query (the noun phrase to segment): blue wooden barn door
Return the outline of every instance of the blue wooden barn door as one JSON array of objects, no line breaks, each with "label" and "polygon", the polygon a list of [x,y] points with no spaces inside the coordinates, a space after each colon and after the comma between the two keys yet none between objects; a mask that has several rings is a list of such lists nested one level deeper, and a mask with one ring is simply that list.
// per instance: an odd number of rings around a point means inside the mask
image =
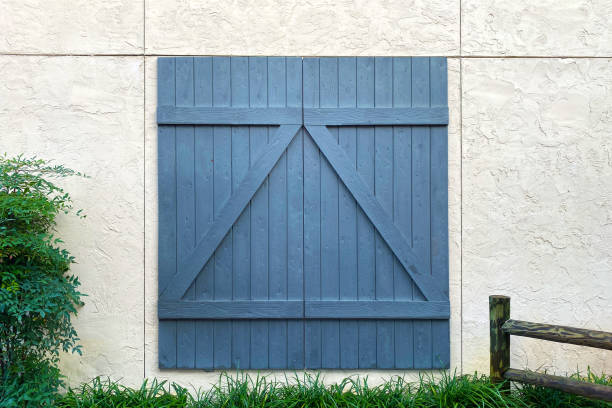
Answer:
[{"label": "blue wooden barn door", "polygon": [[159,365],[163,368],[303,368],[302,198],[302,137],[301,133],[302,69],[300,58],[205,57],[201,58],[160,58],[158,63],[159,183]]},{"label": "blue wooden barn door", "polygon": [[204,57],[200,58],[159,58],[158,69],[159,280],[159,365],[163,368],[214,369],[385,368],[396,369],[449,367],[448,298],[447,165],[447,109],[446,60],[442,58],[328,58]]},{"label": "blue wooden barn door", "polygon": [[388,369],[449,367],[448,241],[447,226],[447,104],[446,59],[439,58],[305,58],[303,62],[304,99],[304,124],[307,131],[304,141],[304,202],[305,362],[307,368],[373,368]]}]

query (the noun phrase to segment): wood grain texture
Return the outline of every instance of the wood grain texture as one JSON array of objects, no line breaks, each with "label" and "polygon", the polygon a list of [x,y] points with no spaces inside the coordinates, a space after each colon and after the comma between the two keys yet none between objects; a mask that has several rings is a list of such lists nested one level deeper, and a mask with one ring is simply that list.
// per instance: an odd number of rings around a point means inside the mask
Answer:
[{"label": "wood grain texture", "polygon": [[[304,109],[304,124],[309,125],[344,126],[371,125],[444,125],[448,124],[448,108],[436,107],[438,108],[308,108]],[[391,93],[387,94],[391,97]]]},{"label": "wood grain texture", "polygon": [[[251,238],[250,246],[251,260],[250,270],[251,278],[251,298],[257,300],[264,300],[269,298],[268,278],[269,262],[269,182],[266,178],[251,199],[251,216],[250,220]],[[248,65],[249,101],[251,107],[263,108],[268,106],[268,81],[267,58],[249,57]],[[268,367],[269,357],[269,326],[267,320],[251,322],[250,339],[250,368],[263,369]],[[252,127],[250,129],[250,161],[254,162],[263,154],[269,141],[270,129],[266,127]]]},{"label": "wood grain texture", "polygon": [[[338,198],[339,212],[338,238],[339,242],[339,278],[340,282],[339,295],[339,300],[357,300],[358,292],[357,220],[358,212],[358,206],[351,194],[344,184],[340,182]],[[357,94],[356,83],[356,57],[338,58],[338,107],[356,107],[356,98]],[[340,368],[345,369],[357,368],[359,351],[358,346],[358,322],[354,320],[341,320],[339,324]],[[356,163],[357,147],[357,127],[347,126],[338,129],[338,142],[351,162]]]},{"label": "wood grain texture", "polygon": [[[393,197],[393,175],[395,166],[394,159],[393,128],[388,126],[376,126],[374,130],[375,145],[374,156],[374,194],[377,200],[393,225],[394,206]],[[394,299],[394,259],[399,259],[402,255],[385,241],[384,230],[375,224],[377,231],[375,235],[376,265],[376,296],[377,302],[384,302]],[[375,109],[390,109],[393,105],[393,59],[388,57],[375,58],[375,87],[374,91]],[[377,364],[379,368],[393,368],[395,344],[394,325],[392,321],[384,320],[378,320],[376,346]]]},{"label": "wood grain texture", "polygon": [[[510,298],[505,296],[499,296],[495,295],[489,297],[490,331],[490,378],[493,383],[499,383],[504,381],[503,375],[510,367],[510,335],[502,330],[502,326],[510,318]],[[509,384],[505,383],[504,390],[509,391]]]},{"label": "wood grain texture", "polygon": [[446,296],[444,295],[439,281],[434,280],[423,266],[422,258],[418,256],[408,243],[403,235],[389,218],[388,214],[373,195],[368,192],[367,188],[359,176],[353,171],[345,155],[337,144],[333,142],[328,129],[324,126],[306,126],[307,130],[331,164],[374,226],[394,252],[406,270],[424,295],[427,300],[444,300]]},{"label": "wood grain texture", "polygon": [[[230,202],[233,195],[231,158],[232,154],[231,128],[227,126],[214,126],[213,131],[213,190],[212,205],[214,210],[215,220],[210,229],[214,229],[224,214],[223,210],[227,208],[224,204]],[[232,299],[232,287],[231,280],[233,265],[233,232],[225,228],[219,235],[215,255],[213,277],[213,294],[215,300],[227,300]],[[212,101],[214,107],[228,107],[232,104],[231,61],[230,57],[212,57]],[[231,343],[232,321],[213,321],[213,355],[214,367],[224,369],[231,367]],[[190,254],[179,260],[179,268],[172,287],[175,298],[182,298],[182,293],[208,261],[209,256],[202,259],[196,270],[192,270],[192,277],[184,278],[185,264],[190,258]],[[235,212],[237,218],[242,209]],[[160,298],[164,300],[164,292]]]},{"label": "wood grain texture", "polygon": [[[431,128],[427,126],[412,127],[412,210],[413,214],[412,233],[412,244],[416,251],[422,255],[425,264],[423,268],[430,274],[432,270],[431,255],[431,225],[432,221],[431,202]],[[430,58],[420,57],[411,59],[411,107],[430,107],[431,100]],[[433,364],[433,342],[432,323],[428,321],[414,321],[414,368],[430,368]],[[414,294],[415,298],[420,300],[426,297],[420,288],[415,287]]]},{"label": "wood grain texture", "polygon": [[[185,257],[193,248],[195,244],[195,227],[196,223],[195,216],[195,176],[194,167],[195,163],[194,126],[175,127],[176,137],[176,158],[177,210],[177,256],[179,260]],[[177,105],[190,106],[195,103],[194,86],[194,69],[193,58],[187,57],[182,57],[175,60],[176,76],[175,82],[176,92],[175,100]],[[183,320],[177,322],[177,368],[194,368],[195,358],[195,334],[196,326],[194,320]],[[185,294],[185,298],[193,300],[195,296],[195,288],[193,283]]]},{"label": "wood grain texture", "polygon": [[[162,188],[176,191],[163,197],[173,205],[164,220],[176,232],[167,235],[169,252],[178,250],[179,254],[160,259],[160,265],[171,265],[172,269],[160,271],[160,291],[177,277],[177,272],[199,244],[207,239],[245,182],[257,172],[258,163],[269,155],[269,149],[277,146],[275,134],[279,127],[260,124],[301,123],[302,86],[300,58],[230,57],[160,58],[160,106],[172,107],[173,112],[190,112],[195,118],[177,121],[180,125],[159,125],[173,134],[160,154],[166,162],[159,165],[168,172],[159,174],[164,179]],[[210,255],[200,259],[201,265],[174,295],[176,304],[171,306],[169,315],[161,306],[160,336],[165,368],[243,368],[276,366],[285,368],[291,359],[294,368],[302,367],[303,341],[288,342],[288,334],[303,339],[303,322],[292,317],[303,317],[303,302],[297,302],[298,311],[285,314],[292,319],[273,317],[279,313],[275,304],[254,307],[242,306],[242,317],[234,318],[230,309],[241,310],[241,302],[281,300],[302,295],[302,277],[288,277],[288,250],[289,190],[286,176],[291,168],[296,178],[301,178],[301,143],[292,145],[297,166],[288,161],[287,149],[299,126],[287,136],[286,145],[279,148],[268,169],[260,174],[263,182],[254,186],[242,209],[234,208],[236,217],[217,232],[218,245],[211,245]],[[201,301],[206,305],[204,312],[192,306]],[[220,303],[235,301],[237,305],[219,308]],[[201,112],[214,116],[201,120],[196,117]],[[268,231],[274,231],[274,239],[268,242]],[[237,112],[237,118],[223,119]],[[303,219],[293,216],[294,223]],[[273,246],[273,256],[267,255]]]},{"label": "wood grain texture", "polygon": [[[210,205],[214,197],[214,128],[210,126],[195,126],[195,165],[194,172],[195,176],[196,242],[202,239],[214,221],[214,205]],[[213,106],[213,88],[212,79],[213,61],[212,57],[194,58],[194,94],[195,104],[199,106]],[[196,320],[196,327],[195,342],[196,348],[195,367],[201,369],[212,369],[214,365],[214,322],[210,320]],[[205,265],[202,271],[195,281],[196,300],[211,300],[214,296],[214,276],[215,260],[213,256]]]},{"label": "wood grain texture", "polygon": [[[328,368],[333,369],[376,369],[441,368],[448,367],[448,324],[447,139],[446,62],[444,58],[386,58],[183,57],[160,59],[159,121],[160,136],[160,191],[167,191],[164,226],[165,259],[160,259],[160,366],[167,368],[244,369]],[[300,129],[302,118],[303,111],[308,125]]]},{"label": "wood grain texture", "polygon": [[[447,214],[442,208],[448,205],[447,193],[441,192],[447,182],[446,164],[433,163],[434,147],[438,158],[447,155],[446,126],[426,126],[419,138],[417,148],[413,150],[412,131],[420,126],[384,126],[373,120],[366,125],[354,126],[354,120],[338,122],[350,125],[338,127],[309,125],[305,118],[308,137],[304,141],[305,155],[320,167],[312,173],[312,192],[305,196],[305,206],[313,210],[313,219],[325,220],[311,236],[314,259],[304,261],[312,267],[304,278],[313,285],[305,301],[317,299],[327,302],[334,298],[383,301],[425,299],[398,258],[398,252],[390,247],[355,195],[343,174],[360,182],[359,190],[368,194],[370,203],[377,206],[391,228],[402,227],[401,233],[406,235],[407,248],[412,248],[415,236],[420,247],[414,251],[430,259],[434,245],[430,240],[436,239],[437,260],[420,269],[431,275],[436,267],[437,280],[445,287],[441,289],[440,299],[445,300],[448,292],[448,257],[441,252],[448,248],[442,228],[448,223]],[[352,109],[390,110],[397,108],[428,110],[447,107],[446,96],[445,60],[424,58],[417,63],[417,76],[412,75],[413,59],[409,58],[304,58],[304,103],[305,117],[314,112],[359,112]],[[330,312],[325,319],[307,319],[307,356],[312,357],[314,367],[337,367],[338,361],[327,357],[340,348],[340,368],[410,368],[414,366],[414,356],[418,356],[418,366],[425,368],[448,366],[450,357],[448,319],[342,319],[337,331]],[[342,278],[338,294],[332,286],[326,288],[326,282],[336,283],[339,274]],[[342,165],[347,171],[340,174],[335,156],[342,157]],[[436,235],[431,231],[434,216],[438,218]],[[328,166],[332,168],[339,183],[337,190]],[[434,128],[439,128],[435,146],[431,136]],[[419,229],[413,231],[412,219],[417,219]],[[328,268],[329,263],[338,265],[338,272]],[[354,267],[350,259],[355,259],[357,276],[353,278]],[[413,101],[412,87],[417,88],[417,97]],[[443,84],[429,85],[441,79]],[[329,157],[327,148],[334,151]],[[417,321],[419,330],[413,331]],[[415,184],[422,189],[414,191]]]},{"label": "wood grain texture", "polygon": [[[333,168],[320,151],[321,171],[320,189],[321,194],[321,299],[330,300],[338,300],[341,284],[340,280],[339,249],[340,245],[339,238],[339,180]],[[326,108],[337,108],[339,94],[338,69],[338,58],[319,58],[319,106]],[[339,321],[335,319],[321,320],[321,352],[322,368],[335,369],[340,368],[340,354]],[[331,138],[338,144],[338,129],[330,129]]]},{"label": "wood grain texture", "polygon": [[198,244],[193,251],[185,260],[180,263],[179,271],[174,278],[172,285],[168,285],[165,290],[161,293],[160,298],[170,300],[182,297],[205,264],[217,248],[232,226],[269,173],[299,129],[298,125],[281,125],[274,136],[266,151],[252,167],[250,171],[231,198],[227,197],[220,205],[221,209],[217,215],[217,219],[206,235]]},{"label": "wood grain texture", "polygon": [[[250,224],[251,207],[248,203],[232,227],[232,287],[234,300],[245,301],[250,299],[250,286],[251,282],[250,269],[251,256],[250,251],[250,239],[251,235]],[[245,159],[250,157],[249,147],[250,137],[249,126],[231,126],[231,162],[232,172],[231,176],[232,190],[236,191],[248,173],[251,163]],[[232,109],[236,108],[241,109],[249,106],[248,57],[236,57],[230,59]],[[248,368],[250,361],[250,333],[251,321],[234,319],[232,323],[231,344],[232,355],[231,366],[238,368]]]},{"label": "wood grain texture", "polygon": [[158,305],[158,315],[160,319],[254,319],[298,319],[304,317],[304,302],[300,301],[247,301],[239,300],[225,301],[218,300],[214,301],[178,301],[160,302]]},{"label": "wood grain texture", "polygon": [[510,319],[503,324],[502,329],[506,334],[539,339],[550,341],[591,347],[603,349],[612,350],[612,333],[608,332],[563,326],[515,320]]},{"label": "wood grain texture", "polygon": [[[449,239],[448,216],[448,132],[446,127],[432,126],[430,132],[430,163],[431,185],[430,189],[431,201],[431,250],[432,276],[437,279],[447,283],[449,279]],[[446,58],[436,57],[430,59],[430,86],[431,100],[430,104],[432,108],[448,106],[447,62]],[[450,329],[449,320],[432,321],[432,363],[434,368],[443,368],[450,366]],[[443,290],[448,297],[448,285]]]},{"label": "wood grain texture", "polygon": [[612,387],[607,385],[590,383],[570,378],[544,374],[521,370],[513,369],[509,369],[504,372],[503,377],[508,380],[541,386],[555,389],[589,398],[612,402]]},{"label": "wood grain texture", "polygon": [[[270,204],[268,217],[269,229],[268,245],[269,249],[269,260],[268,279],[269,299],[274,301],[287,299],[288,286],[287,247],[288,224],[287,183],[287,158],[284,152],[269,173],[268,182]],[[287,88],[285,59],[281,57],[269,57],[267,62],[268,80],[268,109],[276,109],[281,106],[285,106]],[[287,350],[288,346],[287,329],[287,320],[274,320],[268,322],[268,329],[269,349],[268,362],[269,368],[284,368],[287,364]],[[301,124],[300,109],[294,108],[296,112],[296,120]]]},{"label": "wood grain texture", "polygon": [[[169,283],[172,277],[176,272],[177,255],[176,250],[177,229],[176,216],[176,139],[174,126],[158,126],[158,183],[159,199],[158,254],[159,260],[158,269],[159,291]],[[175,368],[177,347],[176,340],[176,321],[160,321],[159,327],[158,342],[159,368]],[[175,103],[175,58],[160,58],[158,62],[158,104],[164,104]]]},{"label": "wood grain texture", "polygon": [[[303,140],[304,190],[303,202],[304,214],[304,300],[315,300],[321,298],[321,241],[322,226],[321,221],[321,203],[322,199],[320,182],[321,182],[322,167],[320,153],[317,146],[306,132]],[[305,321],[305,367],[314,369],[321,368],[321,346],[322,342],[321,331],[321,322],[317,319]],[[319,78],[319,60],[315,58],[304,58],[303,67],[304,106],[311,107],[318,106],[320,97]]]},{"label": "wood grain texture", "polygon": [[306,318],[315,318],[328,319],[332,318],[355,319],[448,319],[450,315],[450,306],[448,302],[425,301],[386,301],[382,300],[360,301],[350,301],[342,300],[338,301],[322,300],[320,301],[305,301],[304,313]]},{"label": "wood grain texture", "polygon": [[157,123],[168,125],[268,125],[291,124],[302,124],[302,110],[298,108],[255,108],[223,107],[203,107],[159,106],[157,110]]}]

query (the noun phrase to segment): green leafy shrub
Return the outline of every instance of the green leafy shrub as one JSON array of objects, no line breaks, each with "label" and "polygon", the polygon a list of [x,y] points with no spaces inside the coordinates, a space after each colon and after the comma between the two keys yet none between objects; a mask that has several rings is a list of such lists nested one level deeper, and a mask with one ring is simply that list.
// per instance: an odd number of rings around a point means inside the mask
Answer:
[{"label": "green leafy shrub", "polygon": [[76,314],[82,295],[78,290],[79,282],[76,277],[68,274],[73,258],[66,250],[60,247],[62,240],[53,236],[57,214],[72,212],[71,198],[62,188],[54,184],[52,180],[81,174],[60,165],[52,165],[40,159],[23,157],[9,158],[5,155],[0,158],[0,399],[0,406],[45,406],[51,404],[62,381],[57,365],[60,351],[80,352],[79,340],[71,322],[71,315]]}]

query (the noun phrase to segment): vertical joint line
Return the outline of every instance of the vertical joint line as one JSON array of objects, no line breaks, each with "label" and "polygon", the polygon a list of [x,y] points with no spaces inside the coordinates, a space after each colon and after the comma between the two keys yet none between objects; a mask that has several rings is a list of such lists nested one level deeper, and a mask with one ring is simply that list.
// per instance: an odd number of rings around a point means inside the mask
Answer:
[{"label": "vertical joint line", "polygon": [[143,60],[143,148],[143,229],[143,258],[143,341],[143,379],[146,378],[146,324],[144,324],[146,320],[146,288],[147,278],[146,273],[147,269],[146,256],[146,207],[146,178],[146,169],[147,171],[146,162],[147,151],[146,126],[146,56],[146,0],[143,0],[143,52],[142,56]]},{"label": "vertical joint line", "polygon": [[[306,275],[304,258],[305,260],[305,224],[304,220],[305,214],[305,183],[304,160],[304,153],[305,145],[304,147],[305,132],[302,126],[299,131],[301,134],[302,173],[302,250],[302,274],[301,278],[302,292],[302,304],[303,318],[301,322],[302,328],[302,365],[306,368],[306,334],[305,311],[305,297]],[[302,56],[301,61],[301,94],[302,116],[302,125],[304,122],[304,59]]]}]

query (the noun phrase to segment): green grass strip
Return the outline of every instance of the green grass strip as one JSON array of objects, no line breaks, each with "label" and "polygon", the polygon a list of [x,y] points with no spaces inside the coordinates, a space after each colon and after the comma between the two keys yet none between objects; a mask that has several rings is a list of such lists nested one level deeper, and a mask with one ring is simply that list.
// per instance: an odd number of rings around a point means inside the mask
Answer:
[{"label": "green grass strip", "polygon": [[[137,389],[123,386],[115,382],[98,378],[78,388],[71,389],[57,401],[57,407],[67,408],[190,407],[215,408],[286,407],[290,408],[313,407],[317,408],[416,407],[557,407],[562,408],[585,407],[612,407],[612,404],[590,400],[554,390],[532,386],[516,386],[509,394],[505,394],[484,375],[460,375],[444,373],[436,378],[430,375],[423,376],[415,383],[409,383],[401,377],[395,377],[380,385],[369,386],[367,378],[349,377],[337,384],[325,385],[319,374],[297,374],[281,382],[264,376],[238,373],[234,375],[222,374],[217,385],[206,391],[191,392],[179,385],[155,381],[146,381]],[[584,380],[612,385],[612,377],[604,375],[596,376],[589,372]]]}]

